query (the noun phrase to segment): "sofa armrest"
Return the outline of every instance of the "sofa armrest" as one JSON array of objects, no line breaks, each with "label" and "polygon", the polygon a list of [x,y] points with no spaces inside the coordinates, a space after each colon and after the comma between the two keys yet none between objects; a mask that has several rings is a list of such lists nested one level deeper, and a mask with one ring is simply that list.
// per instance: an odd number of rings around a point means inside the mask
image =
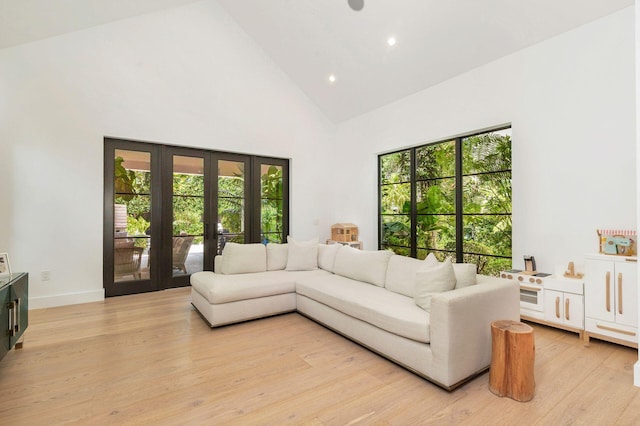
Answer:
[{"label": "sofa armrest", "polygon": [[456,383],[488,367],[491,359],[491,333],[490,324],[497,320],[520,320],[519,287],[516,281],[493,277],[478,275],[476,285],[432,295],[430,323],[431,339],[430,344],[438,375],[443,375],[439,379],[446,383]]}]

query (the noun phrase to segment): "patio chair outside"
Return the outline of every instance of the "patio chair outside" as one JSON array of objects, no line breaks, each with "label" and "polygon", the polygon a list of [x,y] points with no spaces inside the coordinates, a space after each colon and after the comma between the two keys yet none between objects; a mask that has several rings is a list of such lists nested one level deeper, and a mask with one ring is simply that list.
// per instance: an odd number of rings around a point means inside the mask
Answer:
[{"label": "patio chair outside", "polygon": [[119,278],[130,275],[135,279],[141,279],[141,271],[140,271],[142,252],[143,254],[143,248],[130,246],[132,247],[116,247],[114,255],[114,277]]},{"label": "patio chair outside", "polygon": [[178,269],[182,271],[186,274],[188,274],[186,267],[186,262],[194,237],[175,237],[173,243],[172,267],[175,269]]}]

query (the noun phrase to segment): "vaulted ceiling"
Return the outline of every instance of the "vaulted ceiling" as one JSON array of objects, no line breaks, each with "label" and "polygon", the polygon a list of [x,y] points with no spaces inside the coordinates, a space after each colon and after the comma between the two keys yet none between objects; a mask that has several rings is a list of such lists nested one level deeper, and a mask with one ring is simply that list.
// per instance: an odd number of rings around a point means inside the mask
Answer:
[{"label": "vaulted ceiling", "polygon": [[[364,0],[364,9],[354,12],[344,0],[205,0],[219,3],[238,24],[332,121],[340,122],[387,104],[526,47],[580,26],[634,4],[634,0],[448,0]],[[0,49],[117,20],[190,3],[194,0],[0,0]],[[389,37],[395,37],[395,45],[389,46]],[[332,74],[336,81],[328,81]]]}]

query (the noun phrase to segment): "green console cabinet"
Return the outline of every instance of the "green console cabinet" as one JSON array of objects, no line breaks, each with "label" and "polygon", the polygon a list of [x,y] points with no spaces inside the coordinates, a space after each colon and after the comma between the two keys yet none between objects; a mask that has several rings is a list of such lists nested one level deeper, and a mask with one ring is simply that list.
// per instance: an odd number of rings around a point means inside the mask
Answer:
[{"label": "green console cabinet", "polygon": [[18,347],[22,346],[21,340],[22,336],[28,325],[28,274],[24,273],[18,273],[7,276],[0,276],[0,324],[2,325],[0,330],[0,360],[15,346]]}]

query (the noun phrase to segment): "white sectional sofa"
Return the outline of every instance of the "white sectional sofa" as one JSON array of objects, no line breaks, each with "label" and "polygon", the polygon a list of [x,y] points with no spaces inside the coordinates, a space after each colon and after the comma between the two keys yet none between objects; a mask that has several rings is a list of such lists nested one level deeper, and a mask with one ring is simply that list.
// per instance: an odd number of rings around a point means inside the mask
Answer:
[{"label": "white sectional sofa", "polygon": [[430,256],[424,261],[397,255],[387,251],[361,251],[346,246],[317,244],[313,242],[300,243],[290,239],[288,244],[227,244],[223,255],[215,258],[215,272],[199,272],[191,276],[193,307],[214,327],[283,313],[296,311],[395,362],[447,390],[451,390],[489,368],[491,352],[490,323],[500,319],[519,320],[519,286],[513,281],[475,274],[475,265],[440,263]]}]

